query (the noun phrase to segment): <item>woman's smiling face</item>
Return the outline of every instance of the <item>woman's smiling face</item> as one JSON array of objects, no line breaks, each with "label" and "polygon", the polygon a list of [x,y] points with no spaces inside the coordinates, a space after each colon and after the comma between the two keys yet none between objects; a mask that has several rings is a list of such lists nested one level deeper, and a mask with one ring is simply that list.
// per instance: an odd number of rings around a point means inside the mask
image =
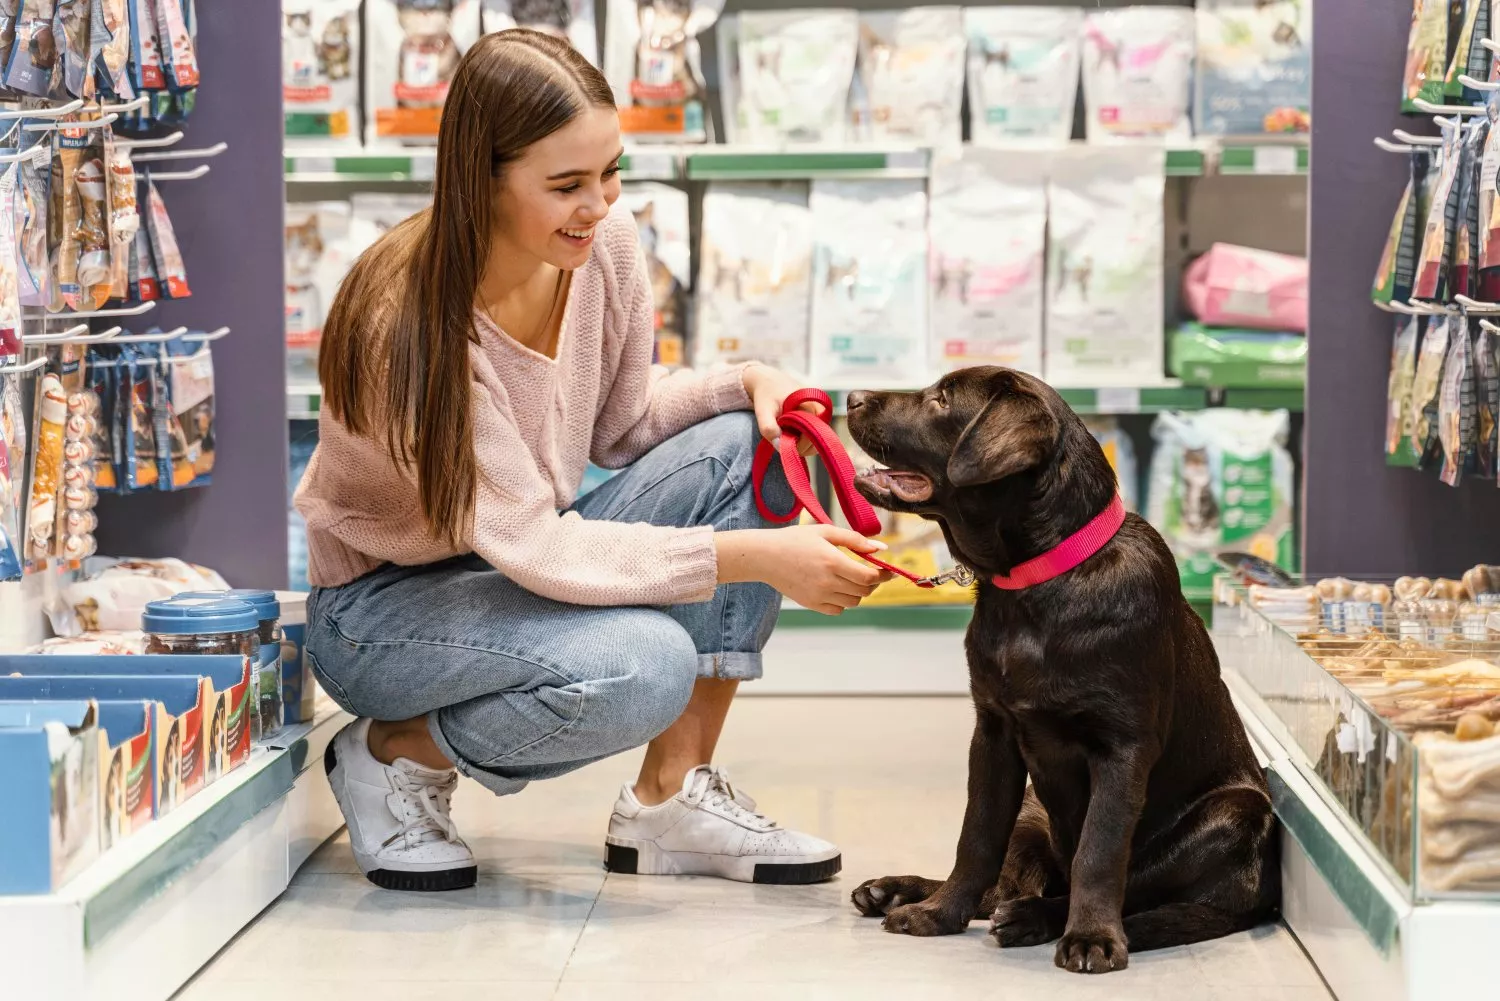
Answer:
[{"label": "woman's smiling face", "polygon": [[575,270],[589,259],[596,228],[620,195],[619,160],[622,153],[618,117],[614,109],[590,107],[561,129],[532,144],[518,160],[508,166],[497,183],[498,220],[494,236],[495,250],[500,253],[523,254],[564,270]]}]

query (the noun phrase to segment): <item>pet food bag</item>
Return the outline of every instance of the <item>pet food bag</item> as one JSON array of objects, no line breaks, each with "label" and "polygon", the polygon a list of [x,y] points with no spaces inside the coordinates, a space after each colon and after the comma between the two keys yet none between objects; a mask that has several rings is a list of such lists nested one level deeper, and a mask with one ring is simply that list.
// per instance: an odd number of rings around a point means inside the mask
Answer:
[{"label": "pet food bag", "polygon": [[689,230],[689,201],[686,191],[660,183],[631,183],[622,186],[621,200],[629,207],[636,222],[650,280],[655,311],[655,362],[668,367],[680,367],[687,364],[686,342],[687,294],[691,279],[691,244]]},{"label": "pet food bag", "polygon": [[931,361],[940,372],[973,365],[998,364],[1039,375],[1042,371],[1045,249],[1047,218],[1045,168],[1033,158],[970,146],[959,160],[940,159],[933,165],[930,184]]},{"label": "pet food bag", "polygon": [[712,183],[703,198],[697,304],[695,363],[700,368],[723,362],[761,361],[792,373],[807,374],[810,324],[813,229],[806,184],[793,182],[768,183]]},{"label": "pet food bag", "polygon": [[288,203],[285,212],[286,327],[287,346],[291,350],[315,349],[320,341],[323,322],[339,285],[352,263],[349,244],[352,210],[350,202],[329,201],[312,203]]},{"label": "pet food bag", "polygon": [[351,262],[391,229],[413,215],[430,207],[432,198],[426,195],[359,192],[352,196],[349,226],[347,258]]},{"label": "pet food bag", "polygon": [[1443,102],[1448,51],[1449,15],[1451,4],[1445,0],[1413,0],[1411,21],[1404,72],[1401,111],[1406,112],[1420,112],[1413,102],[1418,99],[1438,104]]},{"label": "pet food bag", "polygon": [[974,7],[962,9],[967,40],[970,131],[973,143],[1032,139],[1065,142],[1071,139],[1078,85],[1083,8],[1053,7]]},{"label": "pet food bag", "polygon": [[20,384],[21,376],[0,374],[0,581],[20,578],[25,559],[24,542],[24,516],[26,509],[26,495],[24,491],[26,452],[26,428]]},{"label": "pet food bag", "polygon": [[1198,134],[1249,135],[1264,133],[1305,133],[1310,131],[1312,1],[1302,0],[1200,0],[1197,9],[1197,85],[1194,122]]},{"label": "pet food bag", "polygon": [[443,104],[462,53],[480,36],[479,0],[370,0],[366,5],[365,83],[368,143],[396,142],[433,143],[437,138]]},{"label": "pet food bag", "polygon": [[592,64],[599,65],[598,43],[593,0],[482,0],[482,31],[487,34],[519,27],[551,34],[567,41]]},{"label": "pet food bag", "polygon": [[290,142],[313,141],[359,144],[359,68],[360,64],[361,0],[286,0],[283,4],[282,59],[285,134]]},{"label": "pet food bag", "polygon": [[713,25],[722,7],[722,0],[607,0],[604,69],[615,96],[622,130],[629,140],[644,141],[706,142],[710,138],[705,111],[706,87],[702,72],[699,36]]},{"label": "pet food bag", "polygon": [[765,144],[788,142],[840,143],[847,137],[849,91],[855,71],[860,29],[858,14],[851,10],[800,9],[783,11],[748,11],[732,19],[730,29],[739,40],[730,67],[738,66],[736,80],[732,72],[723,105],[734,110],[734,141]]},{"label": "pet food bag", "polygon": [[898,11],[861,12],[859,25],[860,39],[856,97],[854,103],[857,136],[862,140],[957,148],[961,142],[965,39],[961,8],[954,6],[931,6]]},{"label": "pet food bag", "polygon": [[812,308],[811,377],[820,384],[845,385],[869,380],[924,381],[927,370],[927,289],[927,198],[924,181],[885,179],[846,181],[814,180],[810,196],[815,244]]},{"label": "pet food bag", "polygon": [[1293,542],[1293,464],[1285,445],[1290,428],[1287,411],[1271,412],[1211,409],[1197,412],[1160,414],[1151,432],[1156,443],[1150,466],[1147,519],[1158,529],[1175,555],[1184,591],[1207,590],[1219,569],[1214,555],[1223,550],[1246,552],[1294,570],[1297,554]]},{"label": "pet food bag", "polygon": [[1191,314],[1207,325],[1249,327],[1263,330],[1305,332],[1307,327],[1308,266],[1305,258],[1221,243],[1216,243],[1185,270],[1182,292],[1185,304]]},{"label": "pet food bag", "polygon": [[1148,384],[1161,379],[1164,349],[1163,258],[1164,152],[1158,148],[1084,148],[1072,149],[1055,159],[1049,180],[1049,258],[1044,370],[1048,381],[1060,385]]},{"label": "pet food bag", "polygon": [[1120,496],[1127,510],[1138,511],[1139,474],[1133,441],[1114,417],[1083,417],[1085,425],[1099,444],[1117,479]]},{"label": "pet food bag", "polygon": [[1192,137],[1190,117],[1195,39],[1194,9],[1187,7],[1127,7],[1089,11],[1084,20],[1082,67],[1087,136],[1089,142],[1116,142],[1138,140],[1184,140]]}]

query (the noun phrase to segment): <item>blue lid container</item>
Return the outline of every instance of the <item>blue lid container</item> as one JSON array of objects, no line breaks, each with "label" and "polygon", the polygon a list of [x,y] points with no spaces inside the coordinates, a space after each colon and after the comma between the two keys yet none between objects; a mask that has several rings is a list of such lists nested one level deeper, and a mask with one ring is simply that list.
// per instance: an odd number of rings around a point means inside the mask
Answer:
[{"label": "blue lid container", "polygon": [[171,598],[152,601],[146,605],[142,618],[142,627],[145,632],[166,635],[187,635],[256,632],[259,628],[259,615],[255,606],[245,601],[216,595],[200,597],[178,595]]},{"label": "blue lid container", "polygon": [[175,596],[177,598],[208,598],[221,599],[230,598],[249,603],[254,607],[260,620],[280,619],[280,606],[274,591],[266,589],[231,589],[222,591],[198,591],[184,592]]}]

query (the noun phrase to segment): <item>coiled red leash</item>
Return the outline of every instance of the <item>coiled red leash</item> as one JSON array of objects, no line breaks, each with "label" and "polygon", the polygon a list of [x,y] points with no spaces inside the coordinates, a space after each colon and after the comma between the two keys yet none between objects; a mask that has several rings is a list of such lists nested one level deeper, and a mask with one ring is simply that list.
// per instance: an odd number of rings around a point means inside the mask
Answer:
[{"label": "coiled red leash", "polygon": [[[799,442],[806,436],[827,469],[840,507],[852,529],[867,537],[877,535],[881,529],[880,517],[854,487],[856,471],[842,443],[828,421],[833,409],[829,395],[820,389],[806,388],[794,392],[786,398],[778,423],[782,433],[774,446],[764,439],[759,443],[753,462],[752,476],[756,505],[762,516],[772,523],[781,524],[793,521],[804,509],[820,524],[834,524],[816,496],[806,461],[799,451]],[[782,468],[795,499],[788,512],[774,512],[763,499],[763,482],[773,460],[779,454]],[[931,588],[949,580],[972,583],[972,574],[962,567],[933,578],[920,578],[910,572],[866,554],[855,554],[871,564],[902,577],[923,588]],[[800,408],[811,402],[823,409],[816,415]]]}]

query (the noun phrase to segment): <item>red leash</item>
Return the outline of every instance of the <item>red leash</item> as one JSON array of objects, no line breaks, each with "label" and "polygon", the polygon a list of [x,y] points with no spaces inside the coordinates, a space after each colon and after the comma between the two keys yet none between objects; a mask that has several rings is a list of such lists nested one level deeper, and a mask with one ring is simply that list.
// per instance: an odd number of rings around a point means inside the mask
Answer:
[{"label": "red leash", "polygon": [[[799,441],[806,435],[827,469],[840,506],[852,528],[867,537],[878,534],[882,526],[874,510],[854,487],[856,471],[845,449],[828,421],[833,410],[830,396],[821,390],[806,387],[787,396],[778,423],[782,432],[775,446],[762,438],[753,460],[752,478],[755,499],[760,515],[776,525],[791,522],[805,509],[819,524],[833,524],[814,492],[807,463],[799,451]],[[1048,581],[1076,567],[1103,548],[1121,528],[1127,512],[1119,495],[1092,520],[1053,549],[1014,567],[1009,575],[995,575],[990,582],[1003,590],[1019,590]],[[763,480],[777,454],[795,499],[790,511],[781,513],[771,510],[763,498]],[[927,579],[866,554],[856,554],[866,561],[926,589],[951,580],[965,586],[974,583],[974,573],[961,563],[953,570]],[[811,402],[823,409],[818,415],[799,408]]]}]

